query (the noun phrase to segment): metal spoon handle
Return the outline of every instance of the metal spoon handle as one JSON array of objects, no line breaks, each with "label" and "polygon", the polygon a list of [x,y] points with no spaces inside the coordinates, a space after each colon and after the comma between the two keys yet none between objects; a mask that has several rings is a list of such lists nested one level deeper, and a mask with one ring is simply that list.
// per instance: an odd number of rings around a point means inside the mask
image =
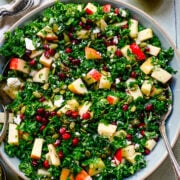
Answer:
[{"label": "metal spoon handle", "polygon": [[176,160],[171,148],[171,147],[166,134],[165,126],[163,123],[160,127],[160,132],[165,144],[167,150],[172,164],[176,179],[176,180],[180,180],[180,167],[177,162],[177,160]]},{"label": "metal spoon handle", "polygon": [[0,133],[0,144],[2,142],[6,134],[7,129],[8,125],[9,114],[8,111],[5,111],[4,116],[5,114],[3,127]]}]

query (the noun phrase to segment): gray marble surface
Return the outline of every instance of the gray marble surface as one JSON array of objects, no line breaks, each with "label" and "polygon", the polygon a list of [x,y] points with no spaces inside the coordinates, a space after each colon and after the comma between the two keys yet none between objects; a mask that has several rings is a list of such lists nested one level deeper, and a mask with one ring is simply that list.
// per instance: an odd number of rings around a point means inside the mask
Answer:
[{"label": "gray marble surface", "polygon": [[[169,35],[175,44],[179,51],[180,49],[180,0],[123,0],[121,1],[127,2],[137,7],[146,12],[156,20],[160,25]],[[167,157],[166,159],[154,173],[147,178],[147,180],[160,180],[158,179],[167,180],[175,180],[174,174],[171,166],[169,158]],[[179,138],[176,143],[173,149],[175,155],[180,165],[180,138]],[[6,180],[16,180],[18,179],[12,171],[6,165],[6,168],[8,172],[8,179]],[[1,0],[0,1],[0,5],[1,5],[9,1]],[[41,4],[42,4],[48,1],[45,0],[41,0]],[[3,28],[0,28],[0,35],[2,34]],[[6,29],[9,27],[5,27]]]}]

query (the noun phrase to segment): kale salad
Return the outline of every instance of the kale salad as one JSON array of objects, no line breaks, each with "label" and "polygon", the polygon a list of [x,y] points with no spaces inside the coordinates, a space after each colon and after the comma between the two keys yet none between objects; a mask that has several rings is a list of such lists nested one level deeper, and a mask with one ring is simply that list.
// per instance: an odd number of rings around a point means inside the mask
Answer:
[{"label": "kale salad", "polygon": [[145,27],[136,20],[127,9],[114,7],[110,4],[100,5],[96,3],[77,4],[56,2],[54,5],[44,10],[43,13],[30,22],[25,23],[24,27],[18,27],[12,32],[5,33],[5,42],[0,49],[0,54],[6,57],[9,61],[8,72],[6,76],[2,76],[7,82],[3,89],[6,94],[14,100],[7,107],[11,113],[8,132],[4,147],[6,153],[11,157],[17,157],[20,161],[19,168],[29,179],[92,180],[120,180],[129,176],[146,167],[146,155],[150,154],[158,142],[159,136],[159,122],[162,115],[167,112],[170,101],[168,88],[172,76],[175,72],[169,65],[174,53],[172,48],[163,49],[160,41],[150,27]]}]

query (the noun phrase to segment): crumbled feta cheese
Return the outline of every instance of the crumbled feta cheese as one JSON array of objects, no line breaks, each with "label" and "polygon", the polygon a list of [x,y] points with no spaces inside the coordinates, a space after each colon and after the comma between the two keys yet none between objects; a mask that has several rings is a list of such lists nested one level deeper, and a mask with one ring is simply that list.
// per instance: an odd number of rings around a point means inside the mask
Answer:
[{"label": "crumbled feta cheese", "polygon": [[115,84],[116,84],[120,83],[120,79],[118,78],[115,79]]},{"label": "crumbled feta cheese", "polygon": [[113,41],[113,43],[118,44],[118,37],[116,36],[114,36]]},{"label": "crumbled feta cheese", "polygon": [[100,29],[97,27],[96,26],[94,30],[93,28],[93,34],[96,34],[100,32]]},{"label": "crumbled feta cheese", "polygon": [[8,87],[15,89],[17,89],[21,84],[20,80],[19,79],[15,77],[12,77],[7,79],[7,83]]},{"label": "crumbled feta cheese", "polygon": [[127,12],[126,11],[122,9],[121,11],[121,15],[122,17],[126,17],[127,16]]},{"label": "crumbled feta cheese", "polygon": [[139,149],[140,145],[139,144],[135,144],[135,149]]},{"label": "crumbled feta cheese", "polygon": [[126,140],[127,145],[131,145],[132,143],[132,141]]},{"label": "crumbled feta cheese", "polygon": [[21,122],[21,120],[20,115],[17,115],[17,116],[13,118],[14,123],[18,124],[18,126]]},{"label": "crumbled feta cheese", "polygon": [[57,107],[61,107],[61,106],[64,101],[63,96],[56,95],[54,99],[54,105]]},{"label": "crumbled feta cheese", "polygon": [[33,44],[32,40],[28,38],[25,38],[25,43],[26,49],[31,50],[35,50],[36,49]]}]

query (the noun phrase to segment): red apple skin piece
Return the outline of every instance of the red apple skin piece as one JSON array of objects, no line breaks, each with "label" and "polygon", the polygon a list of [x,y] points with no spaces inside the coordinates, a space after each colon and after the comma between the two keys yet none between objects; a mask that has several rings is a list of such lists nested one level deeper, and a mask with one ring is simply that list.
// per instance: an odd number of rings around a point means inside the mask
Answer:
[{"label": "red apple skin piece", "polygon": [[118,98],[114,96],[109,95],[108,97],[107,95],[107,100],[110,105],[116,104],[118,100]]},{"label": "red apple skin piece", "polygon": [[105,13],[109,13],[111,10],[111,5],[109,4],[105,4],[103,7],[103,12]]},{"label": "red apple skin piece", "polygon": [[88,8],[86,8],[85,11],[88,15],[92,15],[94,12]]},{"label": "red apple skin piece", "polygon": [[19,58],[11,58],[9,66],[10,69],[15,70],[28,74],[30,71],[29,65],[26,63],[27,62]]},{"label": "red apple skin piece", "polygon": [[87,75],[94,79],[95,81],[99,81],[101,77],[102,76],[100,72],[95,69],[92,69]]},{"label": "red apple skin piece", "polygon": [[85,47],[85,55],[86,59],[102,59],[102,57],[100,53],[94,49],[89,47]]}]

